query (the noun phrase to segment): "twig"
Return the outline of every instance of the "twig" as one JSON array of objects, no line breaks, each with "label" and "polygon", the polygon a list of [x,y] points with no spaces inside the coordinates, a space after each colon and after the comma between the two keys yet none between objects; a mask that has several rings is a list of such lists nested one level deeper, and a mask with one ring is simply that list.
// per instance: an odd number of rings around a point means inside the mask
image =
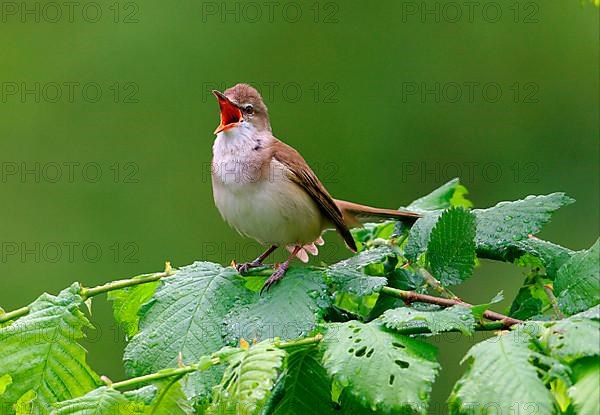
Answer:
[{"label": "twig", "polygon": [[[142,277],[115,281],[91,288],[82,287],[80,291],[80,296],[85,300],[89,298],[103,293],[138,285],[156,281],[160,279],[173,274],[174,273],[171,270]],[[0,314],[0,324],[13,320],[26,315],[30,312],[30,306],[25,306],[7,313]]]},{"label": "twig", "polygon": [[554,295],[553,288],[551,285],[547,284],[543,284],[543,288],[551,304],[555,314],[558,319],[562,319],[565,318],[564,314],[561,312],[558,303],[556,296]]},{"label": "twig", "polygon": [[458,300],[458,297],[448,289],[441,284],[433,275],[426,270],[423,267],[420,271],[426,283],[435,291],[445,298],[456,299]]},{"label": "twig", "polygon": [[[407,303],[419,302],[433,304],[445,307],[450,307],[456,305],[462,305],[467,307],[471,307],[474,305],[455,299],[441,298],[425,294],[421,294],[411,291],[407,291],[385,286],[381,289],[381,293],[401,299]],[[483,313],[484,317],[490,320],[501,321],[506,328],[524,321],[516,319],[488,310]]]}]

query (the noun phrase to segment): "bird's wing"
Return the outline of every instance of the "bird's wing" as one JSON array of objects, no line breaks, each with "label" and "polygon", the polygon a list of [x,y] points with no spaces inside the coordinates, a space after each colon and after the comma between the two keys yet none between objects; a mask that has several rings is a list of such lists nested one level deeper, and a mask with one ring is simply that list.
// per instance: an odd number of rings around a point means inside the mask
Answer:
[{"label": "bird's wing", "polygon": [[320,210],[336,228],[345,241],[349,248],[355,252],[357,250],[355,242],[349,230],[344,221],[342,213],[331,196],[301,155],[293,148],[278,140],[274,140],[271,146],[273,156],[276,160],[285,165],[288,171],[288,177],[308,193],[318,206]]}]

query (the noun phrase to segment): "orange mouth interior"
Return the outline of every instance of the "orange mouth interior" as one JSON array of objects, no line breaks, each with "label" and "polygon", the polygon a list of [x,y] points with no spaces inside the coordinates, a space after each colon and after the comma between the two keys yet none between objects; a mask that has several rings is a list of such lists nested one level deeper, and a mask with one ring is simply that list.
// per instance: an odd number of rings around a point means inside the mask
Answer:
[{"label": "orange mouth interior", "polygon": [[240,109],[225,97],[217,96],[220,108],[220,113],[221,123],[215,131],[215,135],[230,128],[234,127],[241,121],[242,117],[242,113]]}]

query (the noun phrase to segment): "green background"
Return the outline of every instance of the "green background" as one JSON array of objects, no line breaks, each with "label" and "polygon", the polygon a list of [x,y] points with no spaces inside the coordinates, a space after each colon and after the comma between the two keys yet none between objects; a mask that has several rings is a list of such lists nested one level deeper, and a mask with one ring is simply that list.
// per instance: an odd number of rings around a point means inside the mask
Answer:
[{"label": "green background", "polygon": [[[218,106],[208,91],[250,81],[265,93],[275,135],[300,150],[335,197],[383,207],[401,206],[459,175],[479,208],[533,194],[565,191],[578,202],[555,215],[541,236],[575,249],[588,248],[599,235],[598,9],[590,4],[571,1],[511,2],[477,2],[472,15],[462,2],[347,1],[343,2],[273,2],[272,10],[263,2],[142,1],[138,2],[80,2],[72,11],[62,5],[60,18],[51,2],[27,2],[28,15],[22,2],[2,2],[0,21],[0,195],[0,306],[9,310],[25,305],[44,291],[55,293],[76,279],[89,287],[113,279],[162,269],[165,259],[180,267],[200,258],[223,263],[252,259],[260,248],[228,228],[213,205],[208,171],[214,129],[218,123]],[[92,319],[97,328],[86,342],[92,367],[115,380],[124,377],[120,360],[125,339],[114,325],[106,299],[95,298]],[[483,261],[473,278],[456,291],[471,302],[487,301],[503,288],[507,300],[499,306],[508,307],[524,276],[511,265]],[[444,369],[435,387],[431,413],[444,413],[444,400],[463,369],[457,363],[474,340],[450,335],[436,339]],[[347,255],[339,237],[331,233],[318,261],[331,262]],[[57,84],[63,96],[56,98]]]}]

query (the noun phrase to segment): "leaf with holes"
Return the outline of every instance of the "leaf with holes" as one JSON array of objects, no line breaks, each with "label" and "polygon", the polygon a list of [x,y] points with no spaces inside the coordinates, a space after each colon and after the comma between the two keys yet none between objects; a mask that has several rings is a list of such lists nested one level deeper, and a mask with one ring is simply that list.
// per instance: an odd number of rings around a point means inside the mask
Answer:
[{"label": "leaf with holes", "polygon": [[214,388],[212,405],[208,408],[207,414],[225,414],[232,413],[250,415],[258,414],[266,403],[280,371],[285,355],[284,351],[275,347],[271,341],[264,341],[246,349],[241,349],[237,352],[230,355],[227,360],[229,365],[225,371],[221,383]]},{"label": "leaf with holes", "polygon": [[[154,294],[159,284],[159,280],[154,282],[145,283],[109,292],[107,298],[113,302],[113,312],[116,322],[124,328],[128,337],[132,337],[138,332],[139,318],[138,314],[141,306],[150,300]],[[141,275],[133,279],[146,277],[149,275]]]},{"label": "leaf with holes", "polygon": [[475,262],[475,218],[473,214],[463,208],[450,208],[441,215],[431,233],[427,248],[427,255],[433,275],[445,286],[459,284],[469,278],[472,273]]},{"label": "leaf with holes", "polygon": [[17,320],[12,324],[0,329],[0,379],[9,374],[11,382],[5,386],[4,394],[0,394],[0,408],[10,408],[26,395],[31,397],[20,401],[31,401],[28,405],[35,414],[48,414],[53,403],[82,395],[95,388],[100,380],[86,362],[86,350],[76,342],[84,337],[83,329],[92,327],[79,308],[84,302],[79,294],[81,287],[76,283],[64,290],[57,297],[45,293],[31,304],[29,314]]},{"label": "leaf with holes", "polygon": [[287,360],[287,367],[281,380],[283,389],[281,398],[276,404],[270,415],[303,415],[307,414],[332,415],[336,414],[331,397],[331,379],[321,364],[320,352],[314,347],[300,348],[289,353]]},{"label": "leaf with holes", "polygon": [[554,288],[558,301],[561,310],[569,315],[585,310],[600,303],[600,240],[597,240],[595,244],[589,249],[575,254],[559,269],[554,284]]},{"label": "leaf with holes", "polygon": [[510,249],[519,250],[519,241],[525,240],[528,236],[537,234],[550,219],[553,212],[566,205],[575,202],[563,193],[553,193],[548,195],[534,196],[529,196],[524,199],[510,202],[501,202],[490,208],[473,210],[477,220],[477,235],[476,240],[478,254],[482,257],[505,260],[509,258],[511,254]]},{"label": "leaf with holes", "polygon": [[459,331],[466,335],[471,335],[475,327],[475,320],[470,309],[464,306],[457,305],[437,311],[422,311],[407,307],[403,307],[387,310],[381,318],[381,322],[387,327],[394,330],[403,332],[401,334],[411,334],[410,331],[420,331],[419,329],[426,328],[430,330],[432,334],[436,334],[447,331]]},{"label": "leaf with holes", "polygon": [[255,294],[250,303],[246,305],[234,308],[224,319],[226,341],[230,343],[237,343],[240,338],[262,340],[277,337],[284,339],[293,339],[307,335],[321,322],[324,311],[331,306],[331,300],[324,282],[324,273],[320,270],[305,268],[294,268],[289,270],[284,279],[263,295]]},{"label": "leaf with holes", "polygon": [[426,412],[432,384],[439,369],[439,365],[436,360],[436,351],[433,346],[415,339],[388,331],[376,322],[365,324],[355,321],[329,324],[322,345],[324,349],[323,365],[331,376],[345,388],[352,398],[371,410],[384,414],[402,413],[408,411],[421,414]]},{"label": "leaf with holes", "polygon": [[373,276],[365,274],[364,270],[367,266],[377,264],[382,264],[391,259],[396,259],[396,254],[390,246],[384,245],[373,249],[362,252],[348,259],[342,261],[330,266],[327,270],[327,274],[338,291],[362,296],[371,294],[378,291],[387,283],[387,279],[382,276]]},{"label": "leaf with holes", "polygon": [[[178,365],[178,358],[180,354],[184,363],[195,363],[201,356],[209,354],[225,345],[222,335],[223,320],[228,313],[248,300],[254,294],[244,287],[244,281],[235,270],[206,262],[197,262],[180,269],[173,275],[162,279],[160,285],[152,299],[140,311],[140,330],[126,347],[124,359],[127,372],[132,376],[140,376]],[[211,386],[219,382],[222,374],[221,367],[213,367],[206,371],[190,375],[184,385],[184,390],[189,397],[198,397],[202,400],[209,398]]]},{"label": "leaf with holes", "polygon": [[491,410],[498,414],[522,412],[527,413],[533,409],[541,414],[549,414],[553,413],[554,400],[550,392],[538,375],[537,368],[532,365],[531,361],[537,354],[530,349],[531,338],[525,331],[519,330],[494,337],[477,344],[471,348],[463,360],[471,360],[470,367],[456,384],[448,400],[451,414],[489,414]]}]

